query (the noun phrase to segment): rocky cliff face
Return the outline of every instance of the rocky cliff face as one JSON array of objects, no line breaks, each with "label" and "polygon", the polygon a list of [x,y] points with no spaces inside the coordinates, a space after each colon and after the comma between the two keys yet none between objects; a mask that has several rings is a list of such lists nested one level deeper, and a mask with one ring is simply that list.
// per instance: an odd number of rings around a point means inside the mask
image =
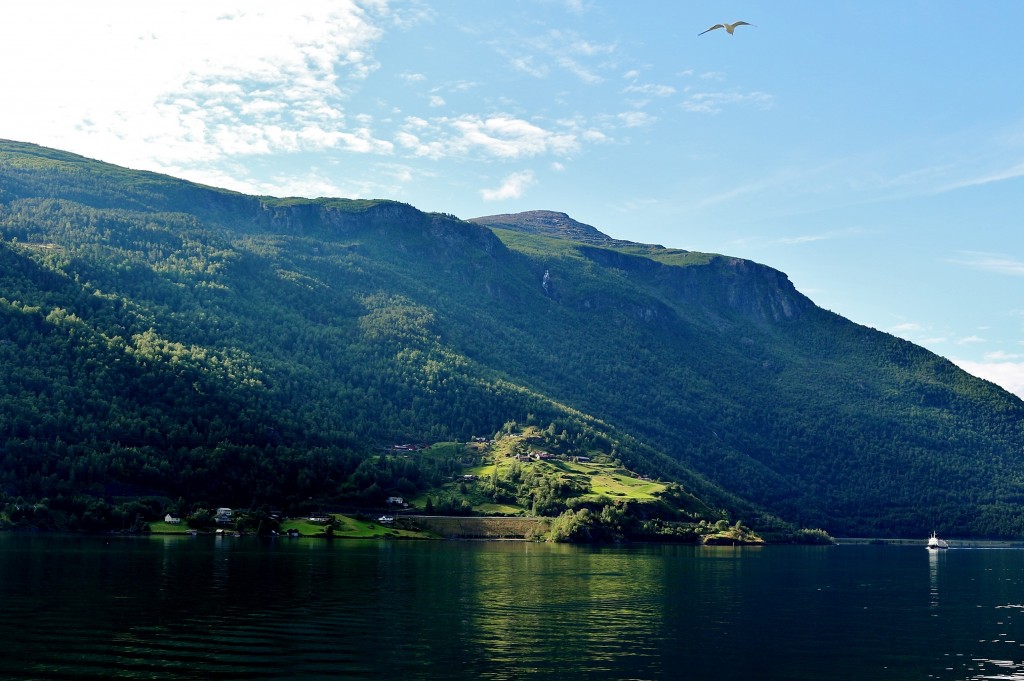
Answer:
[{"label": "rocky cliff face", "polygon": [[[670,301],[684,305],[695,305],[710,310],[729,309],[751,319],[768,322],[777,322],[798,317],[815,306],[810,300],[798,292],[783,272],[743,259],[714,255],[695,263],[683,266],[663,263],[649,257],[617,250],[617,247],[639,246],[635,242],[613,239],[591,226],[575,221],[563,212],[537,211],[473,218],[471,222],[491,227],[580,242],[579,253],[599,265],[621,271],[667,293]],[[653,319],[660,316],[656,305],[643,310],[642,317]],[[581,302],[586,307],[601,306],[601,302],[591,296]]]}]

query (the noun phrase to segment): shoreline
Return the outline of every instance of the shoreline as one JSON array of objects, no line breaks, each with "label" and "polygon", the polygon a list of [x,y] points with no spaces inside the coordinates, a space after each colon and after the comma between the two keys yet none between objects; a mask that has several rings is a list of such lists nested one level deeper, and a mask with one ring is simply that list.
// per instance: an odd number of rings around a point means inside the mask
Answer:
[{"label": "shoreline", "polygon": [[[948,539],[949,549],[1024,549],[1024,540],[997,540],[975,539]],[[927,539],[876,538],[843,538],[835,537],[835,545],[875,545],[898,546],[915,546],[926,547]]]}]

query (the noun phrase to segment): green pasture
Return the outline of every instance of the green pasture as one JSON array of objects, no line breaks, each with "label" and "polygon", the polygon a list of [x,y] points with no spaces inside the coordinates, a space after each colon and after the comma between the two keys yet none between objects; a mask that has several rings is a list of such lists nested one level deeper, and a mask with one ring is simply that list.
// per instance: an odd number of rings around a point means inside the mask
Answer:
[{"label": "green pasture", "polygon": [[[331,516],[335,522],[333,537],[339,538],[380,539],[386,538],[403,539],[417,539],[432,538],[430,534],[422,531],[406,529],[393,525],[383,524],[376,520],[362,520],[347,516],[335,514]],[[314,523],[304,519],[292,519],[281,522],[281,532],[285,533],[292,529],[297,530],[301,536],[326,537],[326,525],[322,523]]]},{"label": "green pasture", "polygon": [[190,529],[184,522],[177,524],[169,524],[163,521],[155,521],[149,523],[149,529],[150,533],[159,534],[186,534]]},{"label": "green pasture", "polygon": [[610,464],[580,463],[564,462],[568,468],[578,474],[589,476],[592,492],[587,497],[605,496],[618,499],[629,499],[641,501],[651,501],[656,499],[658,494],[666,490],[666,484],[634,477],[628,471]]}]

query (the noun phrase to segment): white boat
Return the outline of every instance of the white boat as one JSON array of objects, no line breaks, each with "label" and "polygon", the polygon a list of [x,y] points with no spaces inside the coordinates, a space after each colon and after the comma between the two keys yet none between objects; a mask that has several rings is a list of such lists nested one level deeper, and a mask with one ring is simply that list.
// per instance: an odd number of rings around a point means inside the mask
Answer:
[{"label": "white boat", "polygon": [[932,550],[949,549],[948,541],[938,538],[936,533],[934,531],[929,538],[927,544],[927,549]]}]

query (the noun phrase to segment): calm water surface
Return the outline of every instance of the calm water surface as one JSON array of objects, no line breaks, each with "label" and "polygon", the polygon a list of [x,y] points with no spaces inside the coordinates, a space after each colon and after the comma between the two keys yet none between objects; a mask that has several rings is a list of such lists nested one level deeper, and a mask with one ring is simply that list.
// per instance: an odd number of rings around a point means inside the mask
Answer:
[{"label": "calm water surface", "polygon": [[521,543],[429,542],[371,542],[189,537],[106,538],[0,534],[0,677],[15,679],[456,679],[1024,679],[1024,550],[951,550],[936,554],[919,547],[866,546],[741,548],[673,546],[587,548]]}]

